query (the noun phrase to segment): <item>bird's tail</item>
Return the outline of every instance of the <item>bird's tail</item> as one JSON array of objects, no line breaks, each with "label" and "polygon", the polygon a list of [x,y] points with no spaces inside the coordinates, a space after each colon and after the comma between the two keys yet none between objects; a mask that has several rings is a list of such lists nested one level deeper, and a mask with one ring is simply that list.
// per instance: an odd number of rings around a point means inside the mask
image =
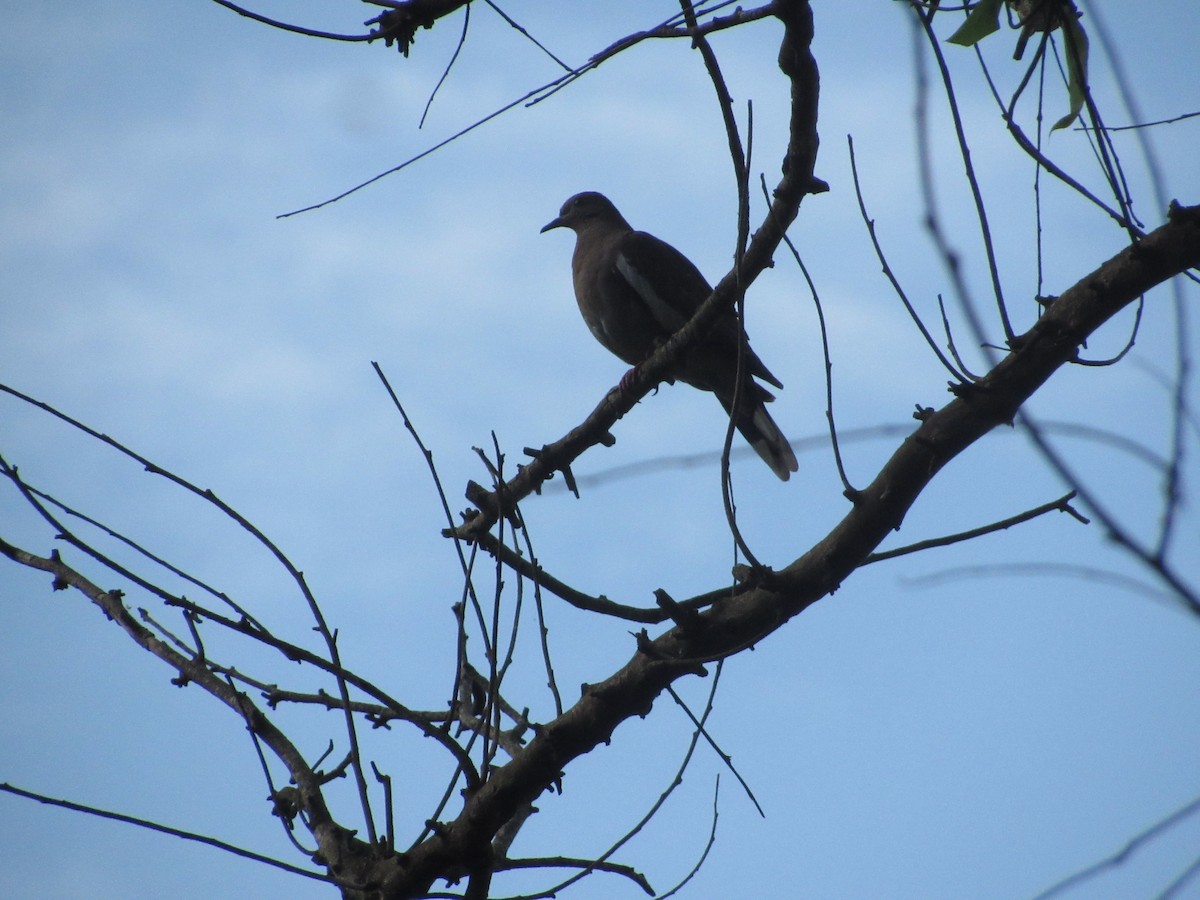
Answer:
[{"label": "bird's tail", "polygon": [[[745,387],[735,422],[736,427],[750,445],[781,480],[788,480],[791,472],[799,470],[797,460],[787,439],[766,409],[765,403],[772,399],[770,393],[751,381]],[[723,393],[717,393],[718,398],[728,414],[731,414],[733,396],[726,397]]]}]

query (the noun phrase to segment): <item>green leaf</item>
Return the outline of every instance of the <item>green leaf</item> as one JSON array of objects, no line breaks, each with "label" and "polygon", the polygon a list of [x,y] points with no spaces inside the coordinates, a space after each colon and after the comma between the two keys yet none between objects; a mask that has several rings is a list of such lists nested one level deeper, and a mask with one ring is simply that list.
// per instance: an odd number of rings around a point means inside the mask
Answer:
[{"label": "green leaf", "polygon": [[1003,0],[981,0],[972,10],[965,21],[947,41],[963,46],[971,46],[999,29],[999,17],[1002,6]]},{"label": "green leaf", "polygon": [[1077,118],[1085,102],[1087,90],[1088,39],[1078,19],[1072,16],[1062,26],[1066,51],[1068,75],[1068,91],[1071,111],[1052,126],[1052,131],[1067,127]]}]

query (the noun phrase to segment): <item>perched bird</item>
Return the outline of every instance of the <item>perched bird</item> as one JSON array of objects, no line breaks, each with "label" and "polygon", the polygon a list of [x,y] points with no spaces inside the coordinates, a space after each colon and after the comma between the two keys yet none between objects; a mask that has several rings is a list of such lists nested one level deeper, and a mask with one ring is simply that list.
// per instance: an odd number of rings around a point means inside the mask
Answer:
[{"label": "perched bird", "polygon": [[[625,362],[635,367],[647,359],[661,343],[686,324],[713,290],[699,271],[680,251],[652,235],[634,230],[611,202],[599,192],[583,192],[567,200],[556,217],[540,230],[568,227],[577,234],[572,263],[574,290],[583,318],[598,341]],[[738,430],[780,479],[785,480],[799,467],[789,443],[764,406],[775,397],[749,376],[754,376],[778,388],[783,386],[752,351],[732,311],[722,315],[687,353],[673,376],[699,389],[713,392],[728,413],[732,412],[739,345],[745,374],[735,423]]]}]

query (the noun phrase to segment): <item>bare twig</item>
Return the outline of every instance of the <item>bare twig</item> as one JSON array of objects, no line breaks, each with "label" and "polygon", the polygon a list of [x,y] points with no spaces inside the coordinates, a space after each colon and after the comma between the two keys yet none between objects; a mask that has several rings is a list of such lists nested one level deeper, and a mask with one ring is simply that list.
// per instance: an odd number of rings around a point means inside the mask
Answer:
[{"label": "bare twig", "polygon": [[941,351],[939,347],[910,301],[891,268],[878,239],[874,220],[868,214],[862,192],[858,172],[853,137],[848,135],[847,138],[852,177],[861,216],[885,276],[888,280],[927,344],[941,363],[957,382],[964,383],[968,378],[952,364]]},{"label": "bare twig", "polygon": [[427,100],[418,123],[418,129],[422,128],[437,94],[449,75],[463,48],[469,30],[471,6],[468,2],[465,7],[462,29],[459,39],[451,56]]},{"label": "bare twig", "polygon": [[[1181,114],[1167,118],[1121,126],[1103,126],[1104,130],[1110,133],[1132,130],[1137,130],[1172,124],[1192,118],[1200,116],[1200,111]],[[1078,130],[1088,130],[1097,126],[1080,125]]]},{"label": "bare twig", "polygon": [[[766,818],[766,814],[749,785],[733,764],[731,756],[722,750],[709,733],[704,724],[691,710],[688,706],[672,687],[668,687],[667,692],[690,720],[695,728],[737,780],[746,795],[762,818]],[[705,718],[711,708],[712,694],[709,695],[709,707],[705,711]]]},{"label": "bare twig", "polygon": [[321,873],[309,870],[233,845],[221,840],[137,817],[51,797],[6,783],[0,783],[0,791],[63,809],[133,825],[206,845],[313,880],[336,883],[333,879]]},{"label": "bare twig", "polygon": [[567,72],[573,71],[571,67],[539,41],[524,27],[517,22],[503,10],[492,0],[483,1],[494,11],[511,27],[518,32],[537,47],[547,56]]},{"label": "bare twig", "polygon": [[592,596],[578,590],[549,574],[531,559],[527,559],[488,533],[484,531],[475,537],[476,543],[484,550],[522,576],[528,578],[565,601],[575,608],[636,622],[653,623],[665,621],[667,616],[657,609],[636,607],[611,601],[604,596]]},{"label": "bare twig", "polygon": [[704,848],[691,870],[674,886],[659,896],[656,900],[664,900],[675,895],[687,885],[701,869],[715,843],[717,827],[719,816],[719,797],[720,777],[719,772],[715,780],[712,808],[712,822],[709,835]]},{"label": "bare twig", "polygon": [[1134,225],[1121,213],[1107,205],[1081,183],[1046,156],[1028,137],[1016,121],[1014,109],[1002,99],[978,46],[974,47],[978,63],[1008,130],[1020,149],[1032,158],[1048,173],[1052,175],[1108,215],[1122,228],[1130,229]]},{"label": "bare twig", "polygon": [[[657,27],[631,35],[594,55],[584,64],[527,92],[516,99],[498,108],[439,142],[396,165],[371,177],[348,189],[325,200],[278,215],[277,218],[285,218],[322,208],[345,198],[385,178],[402,170],[463,137],[483,125],[521,105],[533,105],[551,96],[569,85],[607,60],[645,40],[657,38],[677,38],[692,37],[687,30],[669,25],[672,19]],[[722,19],[715,19],[701,27],[701,33],[705,34],[775,15],[774,3],[754,10],[736,12]],[[732,0],[716,7],[732,5]],[[459,6],[465,0],[457,0]]]},{"label": "bare twig", "polygon": [[1107,869],[1118,868],[1130,859],[1132,855],[1144,845],[1170,829],[1185,819],[1200,812],[1200,798],[1197,798],[1169,815],[1129,840],[1119,851],[1095,864],[1079,871],[1058,882],[1037,895],[1033,900],[1045,900],[1062,893],[1096,877]]},{"label": "bare twig", "polygon": [[266,631],[266,627],[241,605],[237,603],[224,592],[185,572],[162,557],[155,554],[127,536],[111,528],[98,520],[71,507],[47,493],[27,484],[28,489],[31,493],[61,510],[65,514],[83,521],[130,548],[152,562],[174,575],[195,586],[228,606],[241,617],[244,622],[257,629]]},{"label": "bare twig", "polygon": [[[744,149],[733,109],[733,102],[715,53],[706,38],[699,30],[695,11],[690,0],[680,0],[683,16],[692,38],[692,45],[701,55],[715,92],[726,134],[729,153],[733,164],[738,205],[734,268],[735,279],[733,299],[740,337],[738,341],[734,392],[723,446],[721,483],[723,504],[729,529],[736,546],[754,569],[761,569],[762,565],[750,549],[738,526],[729,465],[729,454],[747,378],[744,356],[745,339],[744,310],[746,285],[742,283],[742,265],[749,237],[749,137]],[[752,136],[752,109],[746,132]]]},{"label": "bare twig", "polygon": [[918,542],[898,548],[871,554],[864,559],[863,565],[874,563],[936,547],[944,547],[1013,527],[1053,511],[1065,512],[1084,524],[1088,523],[1087,519],[1081,516],[1069,504],[1075,495],[1073,491],[1058,499],[994,523],[943,537]]},{"label": "bare twig", "polygon": [[278,29],[310,37],[347,42],[368,42],[373,40],[378,36],[372,33],[357,35],[338,34],[317,30],[282,22],[251,11],[237,5],[227,0],[212,0],[218,4],[242,16]]},{"label": "bare twig", "polygon": [[[846,498],[853,500],[859,492],[850,482],[843,463],[833,409],[833,371],[826,322],[821,302],[814,282],[795,245],[785,233],[783,239],[806,283],[815,308],[821,337],[825,375],[826,397],[826,416],[835,463]],[[765,179],[760,176],[760,185],[765,198],[769,201]]]},{"label": "bare twig", "polygon": [[[1173,334],[1175,338],[1174,357],[1174,388],[1172,392],[1172,428],[1170,440],[1170,464],[1164,475],[1162,491],[1163,500],[1159,533],[1154,552],[1159,559],[1167,554],[1175,528],[1179,506],[1180,486],[1186,447],[1184,430],[1190,409],[1190,388],[1193,365],[1189,341],[1191,312],[1184,300],[1180,284],[1172,282],[1172,296]],[[1117,42],[1112,39],[1101,11],[1091,10],[1092,28],[1109,59],[1118,86],[1120,99],[1131,119],[1141,119],[1142,115],[1119,52]],[[1155,205],[1160,209],[1168,204],[1165,181],[1157,155],[1145,132],[1138,130],[1136,137],[1149,174]]]},{"label": "bare twig", "polygon": [[[630,879],[647,894],[652,896],[656,894],[644,875],[631,866],[600,860],[593,860],[560,856],[554,857],[506,858],[495,862],[496,871],[506,871],[535,868],[577,868],[620,875]],[[523,896],[522,900],[532,900],[532,898],[553,897],[557,895],[548,891]]]},{"label": "bare twig", "polygon": [[[924,32],[942,78],[948,111],[951,115],[961,158],[975,209],[999,318],[1007,343],[1011,343],[1014,333],[1007,311],[985,204],[972,160],[951,77],[929,14],[914,6],[914,13]],[[921,182],[926,210],[926,224],[951,277],[965,314],[972,321],[976,316],[956,253],[950,246],[940,226],[933,189],[931,164],[928,156],[927,121],[923,111],[925,98],[923,57],[918,51],[915,56],[918,84],[918,154],[921,161]]]},{"label": "bare twig", "polygon": [[[554,703],[555,715],[561,715],[563,710],[562,700],[552,662],[549,643],[549,631],[545,618],[541,583],[535,579],[531,579],[534,589],[534,598],[538,624],[538,633],[547,679],[547,684]],[[526,555],[535,571],[540,571],[527,528],[521,530],[525,545]]]},{"label": "bare twig", "polygon": [[1170,593],[1156,587],[1151,584],[1115,571],[1070,563],[1028,561],[1030,562],[968,565],[945,568],[927,574],[905,578],[904,582],[911,586],[927,587],[941,585],[960,580],[978,580],[986,578],[1042,578],[1055,577],[1102,585],[1107,588],[1126,591],[1170,606],[1175,602]]}]

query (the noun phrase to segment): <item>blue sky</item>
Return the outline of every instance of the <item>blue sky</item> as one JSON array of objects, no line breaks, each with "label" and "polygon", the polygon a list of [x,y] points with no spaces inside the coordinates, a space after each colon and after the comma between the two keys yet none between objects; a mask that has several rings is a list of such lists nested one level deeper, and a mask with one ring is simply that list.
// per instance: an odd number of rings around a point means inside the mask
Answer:
[{"label": "blue sky", "polygon": [[[517,109],[398,174],[323,210],[281,220],[276,215],[325,199],[427,148],[558,73],[554,64],[478,4],[467,43],[420,131],[416,122],[458,39],[458,21],[419,34],[410,59],[377,47],[316,42],[257,26],[209,2],[139,3],[7,4],[0,16],[0,380],[54,405],[230,502],[274,539],[306,574],[356,668],[417,708],[442,705],[452,673],[458,570],[430,477],[369,365],[381,363],[433,454],[456,511],[467,479],[486,480],[473,449],[499,439],[509,461],[577,425],[625,370],[588,335],[570,294],[568,234],[537,231],[576,190],[604,190],[634,224],[675,243],[714,281],[728,265],[734,242],[735,185],[710,84],[686,42],[647,42],[539,106]],[[1200,624],[1169,603],[1112,583],[1111,575],[1153,582],[1096,528],[1056,515],[959,547],[872,566],[724,670],[711,728],[768,813],[762,820],[711,753],[701,752],[659,818],[616,856],[665,889],[690,869],[709,835],[714,781],[721,774],[718,839],[689,896],[976,898],[1030,897],[1200,795]],[[50,592],[46,578],[3,564],[0,578],[0,781],[205,833],[301,864],[263,802],[267,791],[244,729],[198,689],[182,689],[78,595]],[[909,426],[914,405],[943,405],[946,380],[880,275],[855,204],[844,136],[853,134],[866,199],[895,272],[932,325],[938,292],[953,296],[921,226],[912,131],[911,32],[896,3],[816,3],[822,146],[817,172],[833,190],[807,201],[791,233],[817,280],[830,329],[840,427]],[[586,591],[648,606],[658,586],[680,598],[724,584],[735,556],[722,519],[718,469],[713,462],[600,481],[576,500],[555,489],[524,507],[537,554],[548,570]],[[301,599],[276,564],[227,518],[19,401],[0,397],[0,450],[30,480],[237,597],[288,639],[314,641]],[[51,898],[318,897],[328,890],[206,848],[0,795],[0,895]],[[1162,479],[1143,460],[1068,432],[1067,424],[1109,429],[1165,454],[1173,328],[1167,291],[1150,294],[1138,343],[1120,367],[1063,371],[1030,406],[1112,508],[1144,535],[1158,522]],[[689,740],[688,722],[666,699],[570,770],[561,796],[544,796],[513,853],[595,855],[622,834],[669,783]],[[951,464],[914,507],[891,546],[978,526],[1054,499],[1066,490],[1018,432],[1002,430]],[[950,50],[1018,328],[1033,321],[1032,164],[1015,152],[966,52]],[[786,386],[772,412],[792,439],[819,438],[825,426],[820,342],[802,278],[782,255],[751,292],[747,324],[757,351]],[[847,509],[827,446],[817,441],[785,485],[749,454],[734,463],[741,527],[760,559],[784,566],[826,533]],[[1200,109],[1193,47],[1200,11],[1182,2],[1100,5],[1147,120]],[[719,450],[725,424],[715,401],[680,385],[649,397],[574,468],[581,478],[629,464]],[[786,89],[774,67],[778,29],[765,22],[715,40],[740,111],[753,99],[755,169],[777,177]],[[672,15],[672,3],[577,3],[505,8],[564,59],[577,64],[619,37]],[[1122,246],[1122,234],[1074,196],[1047,184],[1044,293],[1060,293]],[[633,653],[628,624],[600,622],[549,598],[547,616],[566,702]],[[1196,858],[1200,822],[1190,821],[1069,897],[1154,897]],[[413,735],[367,735],[371,754],[395,776],[409,840],[441,791],[445,760]],[[947,145],[936,150],[940,207],[978,299],[988,297],[960,166]],[[1170,198],[1200,201],[1196,118],[1152,133]],[[262,1],[254,9],[322,29],[358,31],[366,5]],[[53,536],[9,489],[0,492],[3,535],[34,552],[49,553]],[[315,689],[316,678],[215,634],[211,648],[264,678]],[[313,758],[340,732],[329,716],[286,709],[279,716]],[[532,642],[508,692],[544,719],[550,707]],[[851,480],[866,484],[895,447],[896,436],[846,443]],[[1100,187],[1079,131],[1049,137],[1050,153],[1095,188]],[[1162,220],[1129,136],[1117,139],[1148,228]],[[1176,564],[1196,584],[1197,513],[1185,504],[1176,539]],[[1110,125],[1127,122],[1102,55],[1094,57],[1093,86]],[[1089,342],[1093,358],[1119,351],[1131,326],[1125,315]],[[574,897],[637,896],[610,877],[592,876]],[[1006,86],[1018,79],[1004,35],[986,50]],[[1110,572],[1109,582],[1070,577],[1048,563]],[[710,682],[691,678],[679,690],[699,706]],[[1066,109],[1061,87],[1047,90],[1048,120]],[[353,823],[352,795],[334,792],[334,803]],[[67,552],[106,586],[126,586]],[[511,881],[513,893],[549,882]]]}]

